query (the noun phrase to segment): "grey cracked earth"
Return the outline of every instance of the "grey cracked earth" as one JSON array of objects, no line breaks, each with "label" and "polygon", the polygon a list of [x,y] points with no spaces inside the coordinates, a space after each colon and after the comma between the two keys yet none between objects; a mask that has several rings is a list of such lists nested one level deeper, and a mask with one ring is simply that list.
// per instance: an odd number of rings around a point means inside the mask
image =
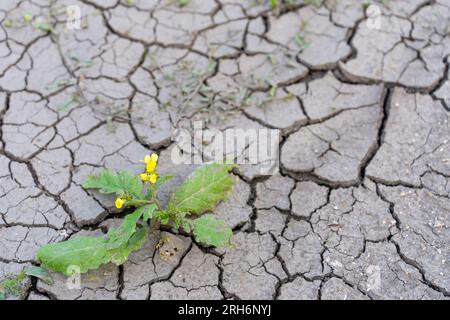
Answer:
[{"label": "grey cracked earth", "polygon": [[[51,286],[35,280],[26,283],[26,300],[60,299],[450,299],[450,74],[450,0],[405,0],[371,1],[382,11],[375,21],[366,15],[360,0],[333,1],[295,1],[274,11],[262,0],[193,0],[181,9],[174,0],[120,0],[1,0],[0,9],[0,278],[19,271],[25,266],[36,264],[35,253],[41,245],[87,234],[101,234],[119,223],[123,215],[114,208],[112,198],[79,187],[86,176],[103,168],[141,170],[140,158],[151,152],[160,153],[160,172],[176,172],[175,185],[192,170],[192,166],[171,165],[172,135],[177,128],[192,128],[194,121],[203,120],[207,128],[222,130],[229,128],[275,128],[281,130],[279,173],[262,177],[254,167],[241,167],[235,174],[240,178],[229,200],[220,204],[215,213],[233,226],[235,248],[226,250],[206,248],[173,230],[155,231],[141,250],[134,252],[124,266],[108,265],[82,276],[80,289],[68,290],[64,276],[54,273],[55,284]],[[65,6],[78,5],[83,12],[80,30],[67,30]],[[35,21],[48,18],[52,31]],[[34,23],[24,21],[25,14],[34,16]],[[157,247],[162,238],[172,239]]]}]

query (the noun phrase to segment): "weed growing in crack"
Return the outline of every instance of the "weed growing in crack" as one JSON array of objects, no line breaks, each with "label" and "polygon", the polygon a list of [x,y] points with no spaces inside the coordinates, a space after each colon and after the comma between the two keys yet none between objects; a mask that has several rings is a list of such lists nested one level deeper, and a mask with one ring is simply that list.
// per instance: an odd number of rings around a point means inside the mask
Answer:
[{"label": "weed growing in crack", "polygon": [[6,28],[21,28],[26,26],[32,23],[35,18],[32,14],[28,13],[24,13],[26,14],[23,14],[22,18],[13,20],[8,18],[4,21],[3,26]]},{"label": "weed growing in crack", "polygon": [[325,0],[304,0],[304,4],[308,5],[312,5],[318,7],[320,7],[324,1]]},{"label": "weed growing in crack", "polygon": [[61,4],[54,0],[49,0],[47,6],[48,11],[39,15],[34,15],[28,12],[24,12],[20,18],[7,18],[3,23],[4,28],[9,28],[22,29],[31,26],[32,29],[57,36],[56,25],[63,21],[67,22],[68,29],[72,29],[70,25],[73,21],[77,22],[79,20],[80,25],[76,29],[88,29],[88,22],[87,17],[81,17],[71,16],[70,8],[79,6],[68,6],[65,4]]},{"label": "weed growing in crack", "polygon": [[272,10],[276,9],[278,5],[278,0],[269,0],[269,5]]},{"label": "weed growing in crack", "polygon": [[3,24],[5,28],[12,28],[14,23],[13,22],[11,19],[6,19]]},{"label": "weed growing in crack", "polygon": [[42,280],[49,285],[53,284],[53,279],[45,269],[36,266],[32,266],[23,269],[19,274],[6,277],[4,280],[0,281],[0,300],[5,300],[9,298],[22,298],[25,293],[24,283],[27,277],[34,277],[38,278]]},{"label": "weed growing in crack", "polygon": [[79,57],[75,56],[71,56],[70,59],[75,62],[75,67],[78,68],[86,68],[90,67],[94,65],[94,61],[91,59],[80,59]]},{"label": "weed growing in crack", "polygon": [[310,44],[310,43],[305,40],[304,36],[300,33],[299,33],[295,36],[295,40],[294,38],[296,44],[300,49],[302,51],[306,49],[307,49]]},{"label": "weed growing in crack", "polygon": [[37,30],[39,30],[45,32],[51,32],[53,29],[50,23],[46,20],[38,18],[33,24],[33,27]]},{"label": "weed growing in crack", "polygon": [[199,167],[185,180],[183,184],[172,193],[168,203],[165,208],[159,203],[157,195],[158,189],[166,182],[171,179],[172,175],[160,175],[157,170],[158,156],[153,154],[144,158],[145,171],[139,175],[134,175],[127,171],[114,172],[107,169],[98,175],[88,177],[82,186],[86,189],[98,189],[101,193],[110,194],[116,194],[115,206],[119,209],[128,208],[135,208],[134,212],[125,217],[121,226],[110,230],[105,236],[99,237],[86,236],[72,239],[59,243],[46,245],[40,248],[37,254],[37,258],[45,268],[70,276],[76,273],[84,273],[110,262],[121,265],[127,261],[129,255],[134,251],[139,249],[147,239],[150,229],[147,222],[152,221],[154,225],[163,224],[188,233],[192,233],[198,242],[214,247],[231,246],[232,230],[221,220],[216,219],[212,214],[202,214],[212,212],[218,203],[226,198],[231,191],[236,180],[230,173],[236,165],[213,163]]},{"label": "weed growing in crack", "polygon": [[54,32],[52,25],[52,16],[47,17],[39,16],[36,17],[29,13],[25,13],[21,18],[15,19],[6,19],[2,25],[6,28],[14,28],[19,29],[24,28],[31,25],[33,29],[44,32]]},{"label": "weed growing in crack", "polygon": [[[294,5],[301,4],[301,1],[297,0],[280,0],[282,1],[276,0],[268,0],[268,4],[271,10],[275,10],[279,8],[282,4],[291,6]],[[304,0],[302,4],[308,5],[312,5],[318,7],[320,7],[324,1],[325,0]]]},{"label": "weed growing in crack", "polygon": [[179,1],[179,6],[182,7],[187,6],[190,2],[190,0],[179,0],[178,3]]},{"label": "weed growing in crack", "polygon": [[213,74],[216,67],[216,62],[210,61],[204,69],[196,70],[193,65],[193,61],[182,61],[176,65],[175,69],[171,72],[162,72],[162,79],[165,80],[165,85],[160,88],[170,93],[161,103],[163,108],[167,109],[171,108],[180,113],[185,113],[199,104],[201,108],[208,106],[209,104],[210,89],[204,84],[205,80]]}]

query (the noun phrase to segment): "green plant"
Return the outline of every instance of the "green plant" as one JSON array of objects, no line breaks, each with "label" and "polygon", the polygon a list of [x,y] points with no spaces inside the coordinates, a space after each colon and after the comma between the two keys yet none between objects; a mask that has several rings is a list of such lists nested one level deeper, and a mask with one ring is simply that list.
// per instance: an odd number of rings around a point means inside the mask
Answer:
[{"label": "green plant", "polygon": [[33,24],[33,27],[37,30],[39,30],[45,32],[49,32],[53,31],[53,29],[50,23],[46,20],[41,19],[37,19]]},{"label": "green plant", "polygon": [[269,93],[269,97],[272,99],[274,99],[276,96],[278,90],[278,86],[277,83],[276,83],[272,81],[268,81],[270,86]]},{"label": "green plant", "polygon": [[13,21],[10,19],[6,19],[3,24],[5,28],[12,28],[13,26]]},{"label": "green plant", "polygon": [[278,0],[269,0],[269,5],[272,10],[276,8],[278,4]]},{"label": "green plant", "polygon": [[69,276],[76,272],[83,273],[110,262],[120,265],[126,262],[130,253],[140,248],[147,238],[149,232],[148,221],[152,220],[193,234],[198,242],[217,247],[231,245],[232,231],[223,221],[216,219],[213,215],[204,213],[211,212],[220,201],[225,199],[232,190],[235,179],[230,173],[235,164],[210,164],[199,167],[187,178],[181,186],[172,192],[166,208],[162,207],[157,198],[157,191],[165,182],[171,179],[172,175],[159,175],[156,169],[159,156],[155,154],[145,157],[145,172],[139,175],[134,175],[126,171],[115,172],[106,170],[95,176],[89,176],[82,186],[87,189],[98,189],[101,193],[116,194],[117,198],[115,204],[118,209],[127,208],[134,208],[134,212],[125,217],[121,226],[115,229],[110,229],[106,235],[101,237],[86,236],[72,239],[64,242],[46,245],[38,251],[37,257],[43,266],[57,272],[61,272]]},{"label": "green plant", "polygon": [[296,45],[302,50],[303,50],[309,47],[310,43],[307,42],[304,37],[301,33],[297,33],[294,39]]},{"label": "green plant", "polygon": [[24,14],[23,18],[26,23],[30,23],[33,19],[33,15],[29,14]]},{"label": "green plant", "polygon": [[322,6],[323,0],[304,0],[304,4],[307,5],[312,5],[318,7]]},{"label": "green plant", "polygon": [[190,0],[179,0],[178,3],[179,1],[179,6],[182,7],[183,7],[189,4]]},{"label": "green plant", "polygon": [[13,276],[9,276],[4,279],[0,282],[0,300],[4,300],[10,297],[22,297],[24,294],[23,282],[26,278],[28,276],[40,278],[40,279],[49,284],[54,283],[52,278],[45,269],[35,266],[25,268],[18,274]]}]

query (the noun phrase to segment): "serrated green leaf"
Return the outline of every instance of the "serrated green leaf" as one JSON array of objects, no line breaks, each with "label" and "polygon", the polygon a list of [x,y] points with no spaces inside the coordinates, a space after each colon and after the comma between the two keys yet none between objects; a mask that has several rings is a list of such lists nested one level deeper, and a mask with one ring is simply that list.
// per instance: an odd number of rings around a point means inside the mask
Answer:
[{"label": "serrated green leaf", "polygon": [[78,272],[84,273],[92,269],[96,269],[102,265],[111,262],[120,265],[127,261],[129,254],[134,251],[139,249],[148,237],[149,229],[147,225],[139,225],[138,222],[145,212],[150,210],[151,205],[138,208],[135,212],[126,216],[121,226],[115,229],[111,229],[108,233],[106,237],[83,237],[72,239],[59,243],[47,245],[39,249],[37,257],[43,266],[57,272],[61,272],[68,276]]},{"label": "serrated green leaf", "polygon": [[108,170],[105,170],[98,175],[94,175],[88,176],[83,184],[83,188],[88,189],[99,189],[100,192],[105,193],[115,193],[119,195],[123,192],[123,188],[120,182],[118,175],[112,171]]},{"label": "serrated green leaf", "polygon": [[129,193],[136,198],[140,198],[141,196],[143,186],[141,181],[138,176],[134,175],[127,171],[123,171],[116,173],[109,170],[105,170],[98,175],[89,176],[83,184],[83,188],[88,189],[99,189],[100,192],[109,194],[110,193],[114,193],[118,196],[125,192]]},{"label": "serrated green leaf", "polygon": [[142,207],[143,213],[142,219],[145,223],[146,222],[151,219],[152,219],[154,215],[157,208],[157,205],[155,204],[150,204],[152,205],[144,206]]},{"label": "serrated green leaf", "polygon": [[230,173],[235,166],[234,164],[220,164],[214,163],[197,168],[179,188],[176,192],[172,194],[168,206],[168,210],[172,212],[187,212],[193,214],[201,214],[213,210],[219,201],[224,200],[228,195],[232,189],[235,179]]},{"label": "serrated green leaf", "polygon": [[187,219],[185,218],[188,213],[184,212],[173,212],[171,216],[171,220],[172,224],[175,229],[179,229],[184,224]]},{"label": "serrated green leaf", "polygon": [[63,242],[44,246],[38,252],[37,257],[43,266],[51,270],[65,274],[66,276],[70,276],[76,273],[85,273],[90,270],[99,268],[102,265],[111,262],[120,265],[127,261],[129,254],[140,248],[147,238],[148,234],[148,226],[141,226],[129,239],[127,242],[116,248],[107,250],[107,240],[103,237],[82,237],[73,239]]},{"label": "serrated green leaf", "polygon": [[110,256],[106,247],[106,240],[102,237],[79,237],[59,243],[49,244],[40,248],[37,254],[37,258],[44,267],[57,272],[61,272],[68,276],[78,272],[84,273],[92,269],[97,269],[101,265],[109,262]]},{"label": "serrated green leaf", "polygon": [[109,250],[110,257],[110,261],[117,265],[121,265],[127,261],[128,257],[132,252],[137,250],[141,248],[148,236],[149,229],[147,225],[142,225],[129,239],[129,241],[121,246],[112,250]]},{"label": "serrated green leaf", "polygon": [[154,218],[155,218],[160,221],[161,224],[165,225],[169,223],[170,219],[170,215],[168,211],[156,211],[154,214]]},{"label": "serrated green leaf", "polygon": [[24,273],[28,276],[30,276],[35,277],[40,279],[46,283],[50,285],[52,285],[54,281],[50,274],[49,275],[48,271],[40,267],[32,266],[33,267],[28,267],[24,269]]},{"label": "serrated green leaf", "polygon": [[131,237],[136,231],[136,226],[144,211],[144,207],[140,207],[133,213],[126,216],[123,221],[120,227],[110,230],[107,235],[108,240],[107,241],[106,248],[109,250],[115,249],[127,244]]},{"label": "serrated green leaf", "polygon": [[209,214],[201,217],[193,221],[193,225],[194,235],[197,241],[205,244],[217,247],[230,246],[233,234],[231,228],[227,226],[225,222],[221,220],[216,219],[213,215]]}]

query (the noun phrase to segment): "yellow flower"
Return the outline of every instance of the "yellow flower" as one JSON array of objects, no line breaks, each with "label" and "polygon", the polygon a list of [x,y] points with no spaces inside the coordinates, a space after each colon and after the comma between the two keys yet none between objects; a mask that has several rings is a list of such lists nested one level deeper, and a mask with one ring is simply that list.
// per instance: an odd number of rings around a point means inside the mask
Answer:
[{"label": "yellow flower", "polygon": [[157,173],[153,173],[152,175],[151,173],[149,179],[150,183],[155,184],[158,178],[158,174]]},{"label": "yellow flower", "polygon": [[126,200],[120,197],[115,200],[115,204],[116,208],[121,209],[126,202]]},{"label": "yellow flower", "polygon": [[158,155],[156,154],[153,154],[145,156],[144,161],[146,164],[146,172],[150,174],[155,172],[157,164],[158,159]]},{"label": "yellow flower", "polygon": [[149,182],[153,184],[156,183],[156,182],[158,178],[158,174],[156,173],[152,173],[150,174],[146,173],[142,173],[141,175],[140,173],[140,177],[143,182]]}]

